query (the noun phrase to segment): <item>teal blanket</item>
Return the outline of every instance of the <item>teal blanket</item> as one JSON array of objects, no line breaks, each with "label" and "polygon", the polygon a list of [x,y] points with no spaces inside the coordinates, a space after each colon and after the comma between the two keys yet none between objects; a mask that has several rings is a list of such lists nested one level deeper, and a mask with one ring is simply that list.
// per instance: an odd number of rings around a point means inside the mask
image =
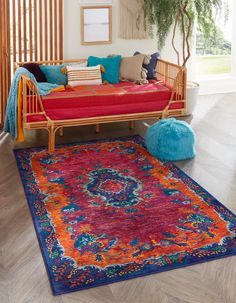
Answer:
[{"label": "teal blanket", "polygon": [[59,87],[59,85],[48,83],[38,83],[35,78],[33,74],[28,71],[27,69],[20,67],[16,72],[13,79],[10,90],[7,103],[6,114],[4,124],[4,131],[10,133],[12,137],[12,138],[16,139],[18,135],[17,123],[18,111],[18,87],[20,79],[23,74],[30,78],[36,85],[38,89],[40,95],[43,96],[50,94],[51,90],[55,88]]}]

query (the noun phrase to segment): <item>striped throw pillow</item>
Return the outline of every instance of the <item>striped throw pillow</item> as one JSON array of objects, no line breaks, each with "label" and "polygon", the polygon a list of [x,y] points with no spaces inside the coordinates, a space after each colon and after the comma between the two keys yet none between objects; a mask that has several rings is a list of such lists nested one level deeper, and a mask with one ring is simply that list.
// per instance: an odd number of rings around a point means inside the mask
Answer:
[{"label": "striped throw pillow", "polygon": [[101,66],[99,65],[91,67],[84,67],[73,65],[71,66],[67,66],[68,84],[69,86],[73,87],[81,85],[95,85],[102,84]]}]

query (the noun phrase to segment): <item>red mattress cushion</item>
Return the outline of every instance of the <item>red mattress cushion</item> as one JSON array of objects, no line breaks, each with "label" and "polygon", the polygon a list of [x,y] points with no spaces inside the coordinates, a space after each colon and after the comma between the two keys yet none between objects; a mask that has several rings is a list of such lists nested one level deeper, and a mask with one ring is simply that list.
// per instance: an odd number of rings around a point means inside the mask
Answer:
[{"label": "red mattress cushion", "polygon": [[[100,85],[90,86],[81,86],[74,88],[68,88],[62,92],[55,92],[42,98],[45,111],[49,118],[53,120],[62,120],[83,118],[112,115],[137,113],[157,111],[163,110],[167,105],[171,95],[171,89],[163,84],[154,82],[153,81],[145,85],[138,85],[128,82],[124,82],[117,84]],[[171,109],[179,109],[183,108],[184,104],[180,102],[172,105]]]}]

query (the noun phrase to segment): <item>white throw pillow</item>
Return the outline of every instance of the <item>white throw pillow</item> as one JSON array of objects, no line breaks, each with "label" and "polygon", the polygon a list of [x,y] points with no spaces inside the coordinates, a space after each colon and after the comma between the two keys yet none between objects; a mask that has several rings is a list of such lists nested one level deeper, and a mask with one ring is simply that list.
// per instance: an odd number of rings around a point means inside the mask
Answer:
[{"label": "white throw pillow", "polygon": [[73,87],[83,85],[97,85],[102,84],[101,66],[99,65],[91,67],[81,67],[81,65],[74,65],[72,66],[67,66],[68,84],[69,86]]}]

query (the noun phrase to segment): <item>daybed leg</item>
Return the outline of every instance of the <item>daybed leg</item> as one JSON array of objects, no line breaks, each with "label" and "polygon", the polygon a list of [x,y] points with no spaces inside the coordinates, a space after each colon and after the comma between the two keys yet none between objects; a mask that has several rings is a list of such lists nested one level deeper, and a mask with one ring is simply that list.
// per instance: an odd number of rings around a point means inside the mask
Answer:
[{"label": "daybed leg", "polygon": [[96,124],[95,132],[98,134],[99,132],[100,134],[100,124]]},{"label": "daybed leg", "polygon": [[55,132],[53,127],[52,126],[49,130],[48,145],[48,151],[49,153],[53,153],[55,150]]},{"label": "daybed leg", "polygon": [[59,134],[62,138],[64,131],[63,133],[63,128],[60,128],[59,130]]},{"label": "daybed leg", "polygon": [[164,110],[160,119],[161,121],[161,119],[165,119],[169,117],[168,116],[167,110]]},{"label": "daybed leg", "polygon": [[132,129],[130,130],[134,129],[135,125],[135,121],[129,121],[129,129]]}]

